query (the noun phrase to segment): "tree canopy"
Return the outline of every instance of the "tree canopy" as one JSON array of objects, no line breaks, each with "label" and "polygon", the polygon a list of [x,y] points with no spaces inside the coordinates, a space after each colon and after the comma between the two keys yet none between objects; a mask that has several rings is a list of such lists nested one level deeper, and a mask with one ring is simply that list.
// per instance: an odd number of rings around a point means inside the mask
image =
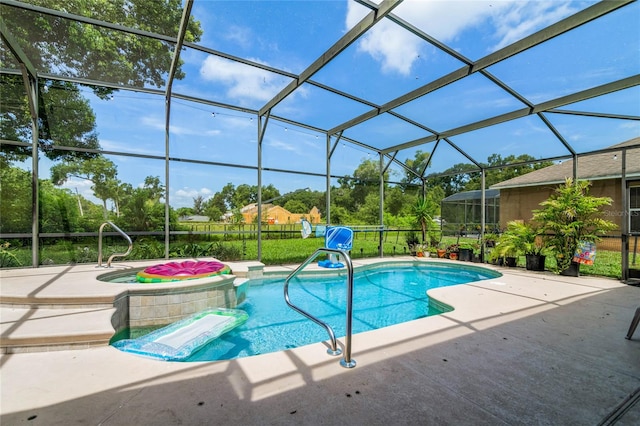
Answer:
[{"label": "tree canopy", "polygon": [[[40,74],[55,71],[66,76],[97,81],[101,80],[121,85],[164,87],[173,55],[173,45],[156,39],[49,15],[30,12],[4,3],[1,7],[3,21],[21,49]],[[94,114],[88,100],[81,94],[81,86],[76,83],[39,79],[38,119],[39,143],[46,157],[52,160],[75,158],[90,158],[95,155],[83,149],[100,149]],[[177,35],[182,13],[182,0],[141,0],[134,2],[122,0],[30,0],[31,5],[44,6],[77,15],[96,18],[124,26],[171,36]],[[32,143],[31,115],[28,105],[24,83],[20,75],[2,74],[0,78],[0,139]],[[3,144],[0,152],[3,163],[24,160],[30,155],[30,148]],[[191,17],[185,41],[197,42],[203,33],[199,22]],[[104,99],[115,90],[106,87],[89,86],[96,96]],[[53,144],[82,149],[69,151],[48,150]],[[15,61],[0,61],[0,67],[15,67]],[[180,79],[185,77],[179,62],[175,78]]]},{"label": "tree canopy", "polygon": [[[93,80],[103,80],[124,85],[165,87],[166,70],[170,69],[173,53],[173,45],[156,39],[122,31],[118,31],[61,17],[35,13],[3,4],[2,14],[9,30],[18,41],[22,49],[40,73],[55,69],[65,75]],[[93,18],[135,29],[177,37],[182,14],[182,0],[139,0],[134,2],[122,0],[32,0],[29,3],[85,17]],[[185,42],[198,42],[203,32],[199,22],[190,17]],[[185,75],[179,68],[175,78],[181,79]]]}]

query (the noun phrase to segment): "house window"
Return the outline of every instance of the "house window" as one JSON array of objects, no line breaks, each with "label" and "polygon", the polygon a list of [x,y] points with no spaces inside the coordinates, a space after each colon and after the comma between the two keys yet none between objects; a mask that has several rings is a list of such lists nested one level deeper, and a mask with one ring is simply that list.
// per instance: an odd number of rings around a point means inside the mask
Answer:
[{"label": "house window", "polygon": [[635,234],[640,234],[640,186],[629,187],[629,229],[630,233]]}]

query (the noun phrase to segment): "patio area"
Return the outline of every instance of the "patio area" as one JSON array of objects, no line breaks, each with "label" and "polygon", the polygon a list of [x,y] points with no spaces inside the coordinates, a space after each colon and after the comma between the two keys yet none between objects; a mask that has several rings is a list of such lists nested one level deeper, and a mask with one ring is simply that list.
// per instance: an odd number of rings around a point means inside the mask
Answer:
[{"label": "patio area", "polygon": [[[144,359],[106,346],[87,349],[1,355],[1,424],[65,425],[76,424],[124,425],[193,424],[447,424],[465,425],[528,424],[635,425],[640,424],[640,329],[631,340],[624,339],[640,299],[640,289],[614,280],[590,277],[562,277],[547,273],[530,273],[520,269],[495,267],[504,276],[481,282],[436,289],[429,292],[432,297],[455,308],[449,312],[353,336],[353,355],[358,365],[352,369],[341,368],[338,357],[328,356],[322,343],[280,352],[226,361],[206,363],[170,363]],[[50,292],[59,280],[46,281],[47,269],[23,270],[24,275],[2,270],[3,297],[14,279],[26,282],[30,273],[49,283]],[[8,325],[3,317],[3,332]]]}]

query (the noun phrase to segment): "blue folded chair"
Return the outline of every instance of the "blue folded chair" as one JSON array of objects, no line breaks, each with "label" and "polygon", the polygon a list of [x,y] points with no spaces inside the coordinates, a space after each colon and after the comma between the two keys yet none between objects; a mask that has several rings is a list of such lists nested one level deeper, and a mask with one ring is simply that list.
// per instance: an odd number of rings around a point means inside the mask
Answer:
[{"label": "blue folded chair", "polygon": [[[338,226],[336,227],[327,227],[325,234],[325,247],[328,248],[348,251],[352,249],[353,239],[353,230],[350,228]],[[330,254],[328,259],[317,262],[319,266],[327,268],[339,268],[344,267],[344,264],[338,261],[338,255],[334,254]]]}]

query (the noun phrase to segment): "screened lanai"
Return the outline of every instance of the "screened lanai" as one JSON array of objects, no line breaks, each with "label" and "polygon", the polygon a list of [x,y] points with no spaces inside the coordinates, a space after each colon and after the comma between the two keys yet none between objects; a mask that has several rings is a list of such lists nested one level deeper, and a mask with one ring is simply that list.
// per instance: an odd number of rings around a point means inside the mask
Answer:
[{"label": "screened lanai", "polygon": [[[385,229],[384,205],[393,189],[427,191],[431,182],[459,171],[477,173],[480,191],[486,191],[485,175],[493,170],[533,163],[573,160],[573,176],[579,174],[581,156],[608,152],[623,158],[628,151],[640,150],[640,144],[608,148],[640,136],[640,5],[635,1],[366,1],[213,1],[209,0],[100,2],[89,0],[1,0],[1,145],[4,189],[0,239],[32,248],[32,267],[43,264],[42,244],[50,239],[71,240],[98,232],[69,224],[68,215],[87,217],[89,207],[100,206],[120,218],[124,194],[140,194],[139,205],[165,209],[163,223],[150,224],[152,215],[128,222],[130,234],[141,237],[159,230],[164,236],[164,257],[168,257],[170,240],[181,232],[172,226],[172,210],[211,198],[229,184],[255,186],[259,217],[265,187],[273,186],[283,195],[306,188],[324,194],[319,206],[328,225],[335,221],[336,188],[348,181],[354,187],[377,184],[379,213],[367,224]],[[626,217],[628,190],[636,187],[640,176],[627,174],[621,160],[618,197],[622,217]],[[57,207],[45,195],[48,185],[64,188],[79,207]],[[355,173],[364,160],[376,165],[376,176]],[[623,244],[630,234],[627,220],[621,220],[619,234]],[[263,228],[257,227],[257,260],[261,259]],[[54,206],[59,222],[41,220]]]},{"label": "screened lanai", "polygon": [[499,215],[500,203],[500,191],[496,189],[486,189],[483,196],[483,191],[479,190],[459,192],[443,199],[442,202],[442,213],[441,220],[443,230],[451,234],[480,234],[482,231],[482,223],[484,220],[484,232],[495,233],[500,231]]}]

